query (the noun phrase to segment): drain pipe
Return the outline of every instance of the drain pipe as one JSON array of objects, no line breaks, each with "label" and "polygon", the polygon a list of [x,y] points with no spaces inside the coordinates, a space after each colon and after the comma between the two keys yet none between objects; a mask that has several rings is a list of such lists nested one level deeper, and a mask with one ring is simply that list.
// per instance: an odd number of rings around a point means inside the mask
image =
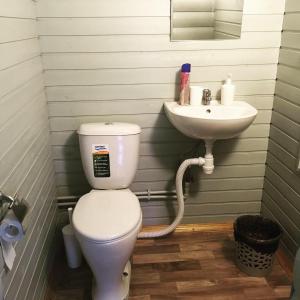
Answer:
[{"label": "drain pipe", "polygon": [[183,182],[183,177],[186,170],[189,166],[195,165],[202,166],[204,173],[208,174],[212,174],[214,169],[214,159],[212,153],[212,149],[214,141],[205,141],[206,149],[206,154],[204,158],[200,157],[198,158],[188,159],[183,162],[180,166],[177,172],[176,177],[176,189],[178,206],[178,210],[177,215],[175,219],[172,224],[165,228],[161,230],[152,232],[141,232],[138,234],[138,238],[141,239],[161,237],[169,234],[174,231],[181,221],[184,215],[184,205]]}]

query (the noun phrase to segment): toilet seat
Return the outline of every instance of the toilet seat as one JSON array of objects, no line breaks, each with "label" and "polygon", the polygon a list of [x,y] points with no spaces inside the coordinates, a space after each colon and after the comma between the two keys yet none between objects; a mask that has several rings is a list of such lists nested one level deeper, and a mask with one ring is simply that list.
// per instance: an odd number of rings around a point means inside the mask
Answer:
[{"label": "toilet seat", "polygon": [[96,243],[107,243],[123,237],[127,235],[139,226],[140,226],[142,215],[138,198],[128,189],[123,189],[121,190],[93,190],[80,198],[75,208],[73,215],[73,225],[76,231],[80,234],[82,238],[89,240]]}]

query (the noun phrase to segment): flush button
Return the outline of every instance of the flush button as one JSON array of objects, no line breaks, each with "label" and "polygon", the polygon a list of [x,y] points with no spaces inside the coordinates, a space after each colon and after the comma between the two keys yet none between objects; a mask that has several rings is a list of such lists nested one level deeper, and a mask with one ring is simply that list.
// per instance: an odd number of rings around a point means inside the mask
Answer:
[{"label": "flush button", "polygon": [[113,125],[115,123],[109,122],[107,122],[103,124],[107,125]]}]

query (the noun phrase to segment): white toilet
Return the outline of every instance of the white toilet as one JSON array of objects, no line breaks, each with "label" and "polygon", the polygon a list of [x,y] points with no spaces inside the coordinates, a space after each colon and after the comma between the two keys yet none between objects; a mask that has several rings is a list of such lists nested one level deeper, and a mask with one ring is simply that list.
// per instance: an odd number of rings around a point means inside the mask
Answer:
[{"label": "white toilet", "polygon": [[94,189],[80,198],[74,210],[73,217],[73,224],[76,236],[80,244],[83,254],[92,270],[94,277],[93,300],[120,300],[127,299],[129,291],[130,273],[131,269],[129,260],[142,224],[142,214],[138,198],[127,188],[133,180],[137,168],[139,152],[139,140],[141,129],[137,125],[125,123],[90,123],[81,125],[78,131],[79,137],[81,157],[84,171],[89,183]]}]

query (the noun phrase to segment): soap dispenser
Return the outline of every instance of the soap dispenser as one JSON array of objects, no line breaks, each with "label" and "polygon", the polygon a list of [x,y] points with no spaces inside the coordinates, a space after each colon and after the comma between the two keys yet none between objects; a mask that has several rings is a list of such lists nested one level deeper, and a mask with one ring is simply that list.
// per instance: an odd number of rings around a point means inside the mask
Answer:
[{"label": "soap dispenser", "polygon": [[232,74],[228,74],[228,76],[225,82],[222,86],[221,91],[221,104],[224,105],[229,105],[233,102],[235,94],[235,86],[232,82]]}]

